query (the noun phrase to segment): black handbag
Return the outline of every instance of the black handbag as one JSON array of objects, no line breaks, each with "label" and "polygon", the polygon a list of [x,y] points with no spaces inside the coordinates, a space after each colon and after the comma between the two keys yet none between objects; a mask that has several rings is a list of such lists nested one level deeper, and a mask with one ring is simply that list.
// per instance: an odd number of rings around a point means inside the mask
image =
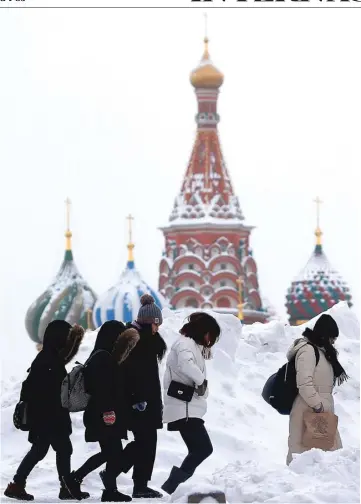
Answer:
[{"label": "black handbag", "polygon": [[187,403],[191,402],[192,399],[194,394],[195,388],[196,387],[191,386],[172,380],[169,386],[167,393],[168,396],[175,398]]},{"label": "black handbag", "polygon": [[28,414],[28,406],[27,402],[23,401],[21,401],[16,404],[15,409],[13,416],[13,423],[16,428],[23,431],[29,431]]}]

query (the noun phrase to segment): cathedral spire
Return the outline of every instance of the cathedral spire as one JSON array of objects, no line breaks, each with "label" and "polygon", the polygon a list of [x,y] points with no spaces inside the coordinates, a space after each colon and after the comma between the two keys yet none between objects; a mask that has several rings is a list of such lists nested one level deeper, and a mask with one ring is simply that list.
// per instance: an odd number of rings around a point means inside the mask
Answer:
[{"label": "cathedral spire", "polygon": [[191,83],[196,90],[196,92],[200,90],[210,90],[217,91],[222,86],[224,79],[223,75],[214,65],[211,60],[209,52],[209,40],[207,32],[207,20],[206,22],[205,34],[204,41],[204,50],[202,58],[200,62],[196,68],[191,72],[190,79]]},{"label": "cathedral spire", "polygon": [[202,61],[207,60],[209,60],[209,56],[208,45],[209,41],[208,36],[208,16],[206,12],[204,14],[205,27],[204,46],[204,51],[202,59]]},{"label": "cathedral spire", "polygon": [[134,269],[134,256],[133,254],[134,244],[132,240],[132,222],[134,219],[131,214],[129,214],[126,219],[128,220],[128,231],[129,239],[127,247],[128,249],[128,257],[127,268],[130,269]]},{"label": "cathedral spire", "polygon": [[71,260],[73,259],[72,250],[72,243],[71,241],[72,237],[72,233],[70,229],[70,215],[71,201],[68,197],[65,201],[66,209],[66,229],[65,236],[66,240],[65,255],[65,259],[67,260]]},{"label": "cathedral spire", "polygon": [[235,225],[242,227],[244,218],[239,205],[238,199],[235,195],[221,148],[217,127],[220,119],[217,109],[217,104],[219,89],[223,82],[223,74],[214,66],[209,57],[207,26],[204,40],[205,46],[203,57],[199,65],[191,74],[191,82],[195,89],[198,107],[198,112],[196,116],[197,130],[195,141],[186,172],[179,195],[176,199],[173,211],[170,217],[172,224],[176,222],[182,225],[190,223],[217,223],[221,224],[228,223],[232,220]]},{"label": "cathedral spire", "polygon": [[323,234],[320,227],[320,205],[323,203],[318,196],[314,201],[315,204],[316,202],[316,220],[317,224],[315,232],[316,240],[316,242],[315,253],[318,254],[322,253],[322,234]]}]

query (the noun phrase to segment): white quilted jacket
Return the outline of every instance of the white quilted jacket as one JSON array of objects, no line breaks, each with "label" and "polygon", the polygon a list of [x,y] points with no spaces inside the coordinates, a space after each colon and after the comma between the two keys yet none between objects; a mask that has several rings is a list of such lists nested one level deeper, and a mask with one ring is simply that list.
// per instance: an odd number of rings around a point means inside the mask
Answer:
[{"label": "white quilted jacket", "polygon": [[[167,395],[168,388],[172,380],[188,385],[194,386],[198,386],[202,384],[206,378],[206,373],[205,360],[202,354],[202,347],[193,340],[182,335],[173,345],[167,358],[166,369],[164,376],[164,401],[163,422],[167,423],[186,418],[187,414],[187,405],[185,402]],[[198,396],[195,392],[192,399],[188,404],[188,418],[202,418],[205,414],[207,410],[207,403],[208,389],[204,396]]]}]

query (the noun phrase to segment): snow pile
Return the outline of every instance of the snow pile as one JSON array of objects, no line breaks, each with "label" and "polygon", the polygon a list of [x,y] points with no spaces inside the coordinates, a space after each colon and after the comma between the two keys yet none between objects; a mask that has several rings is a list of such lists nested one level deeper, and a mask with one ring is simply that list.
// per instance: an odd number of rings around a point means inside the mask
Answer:
[{"label": "snow pile", "polygon": [[[265,380],[285,362],[285,353],[292,340],[300,336],[305,326],[290,327],[276,321],[263,325],[241,326],[235,316],[212,313],[222,326],[221,340],[214,349],[214,357],[208,364],[210,393],[206,422],[215,451],[189,481],[180,486],[172,498],[164,497],[163,501],[186,502],[188,493],[219,490],[226,492],[227,502],[359,502],[359,324],[355,316],[345,303],[340,303],[328,311],[339,324],[341,333],[337,344],[340,351],[340,359],[351,379],[335,391],[336,412],[339,417],[340,430],[344,448],[338,452],[326,453],[316,450],[298,456],[289,468],[285,466],[288,430],[288,418],[279,415],[263,401],[260,394]],[[23,368],[19,370],[14,357],[14,370],[2,383],[2,489],[12,477],[20,460],[27,448],[26,434],[15,430],[12,424],[12,415],[26,367],[32,359],[32,354]],[[167,477],[172,466],[180,464],[186,453],[186,449],[178,433],[171,433],[163,429],[159,434],[158,452],[152,484],[159,487]],[[28,489],[44,502],[50,502],[58,498],[54,453],[50,452],[29,477]],[[74,447],[73,466],[77,467],[90,455],[97,451],[97,444],[85,444],[81,413],[73,415],[73,431],[72,440]],[[178,335],[179,330],[190,311],[173,312],[163,309],[164,322],[160,332],[170,346]],[[93,503],[100,496],[101,486],[99,477],[96,471],[85,480],[83,488],[91,493]],[[97,332],[88,333],[77,358],[80,362],[85,361],[93,346]],[[119,488],[125,492],[131,492],[131,473],[118,477]],[[165,362],[160,366],[163,374]]]}]

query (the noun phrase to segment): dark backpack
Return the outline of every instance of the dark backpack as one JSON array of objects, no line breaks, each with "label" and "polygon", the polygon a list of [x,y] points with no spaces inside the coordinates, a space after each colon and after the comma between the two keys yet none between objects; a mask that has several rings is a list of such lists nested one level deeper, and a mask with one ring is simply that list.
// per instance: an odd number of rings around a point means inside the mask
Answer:
[{"label": "dark backpack", "polygon": [[[264,386],[262,393],[263,399],[281,414],[284,415],[289,415],[292,409],[293,404],[298,394],[298,390],[296,380],[296,369],[295,365],[296,355],[291,360],[279,369],[277,373],[273,374],[267,381]],[[314,349],[316,358],[316,366],[318,365],[320,356],[318,348],[310,343],[306,343],[311,345]]]},{"label": "dark backpack", "polygon": [[84,374],[85,369],[90,360],[97,354],[106,350],[101,350],[101,349],[94,352],[87,360],[84,365],[76,361],[76,366],[67,374],[62,383],[61,388],[61,399],[62,407],[66,409],[70,412],[77,412],[84,411],[89,403],[90,395],[86,389]]},{"label": "dark backpack", "polygon": [[13,416],[13,423],[16,429],[24,431],[29,431],[30,428],[28,414],[28,395],[29,397],[28,389],[29,375],[31,368],[27,369],[28,377],[23,381],[20,394],[20,401],[16,404]]}]

